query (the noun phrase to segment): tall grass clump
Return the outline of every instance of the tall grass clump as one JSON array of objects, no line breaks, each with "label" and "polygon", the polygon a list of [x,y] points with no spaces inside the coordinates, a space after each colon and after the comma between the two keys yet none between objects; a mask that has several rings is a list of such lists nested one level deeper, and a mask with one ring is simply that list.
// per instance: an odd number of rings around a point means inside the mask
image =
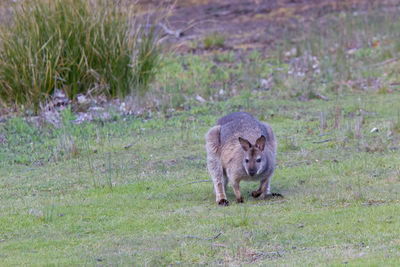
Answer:
[{"label": "tall grass clump", "polygon": [[33,108],[36,112],[40,108],[40,104],[47,100],[56,89],[63,90],[71,100],[79,93],[85,94],[89,92],[93,95],[105,94],[108,98],[123,97],[130,94],[141,95],[147,90],[148,85],[157,69],[160,57],[159,40],[154,27],[146,28],[137,23],[136,16],[111,1],[61,0],[29,0],[17,3],[14,7],[14,13],[9,24],[0,26],[0,104],[17,107]]}]

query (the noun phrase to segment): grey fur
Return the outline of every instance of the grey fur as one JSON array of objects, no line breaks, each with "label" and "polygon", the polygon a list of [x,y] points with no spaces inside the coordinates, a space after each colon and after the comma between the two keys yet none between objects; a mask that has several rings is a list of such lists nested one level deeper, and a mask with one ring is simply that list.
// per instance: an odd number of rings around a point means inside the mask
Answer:
[{"label": "grey fur", "polygon": [[258,190],[252,192],[253,197],[267,198],[271,194],[270,187],[271,180],[275,167],[275,163],[277,143],[271,127],[266,122],[260,122],[248,113],[242,112],[235,112],[223,117],[219,119],[216,125],[210,129],[206,135],[207,167],[214,184],[214,189],[217,203],[221,205],[227,205],[228,203],[225,192],[228,181],[231,183],[238,202],[243,202],[239,187],[240,180],[256,180],[260,181],[260,186]]}]

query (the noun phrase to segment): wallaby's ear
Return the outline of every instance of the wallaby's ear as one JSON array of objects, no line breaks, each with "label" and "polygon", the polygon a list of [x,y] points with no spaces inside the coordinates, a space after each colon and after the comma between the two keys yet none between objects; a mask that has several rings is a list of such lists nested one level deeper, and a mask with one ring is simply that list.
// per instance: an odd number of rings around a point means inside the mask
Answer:
[{"label": "wallaby's ear", "polygon": [[239,140],[240,144],[244,151],[248,151],[252,146],[250,142],[247,140],[240,137],[239,136]]},{"label": "wallaby's ear", "polygon": [[263,151],[265,146],[266,138],[262,135],[261,137],[257,139],[255,146],[260,150]]}]

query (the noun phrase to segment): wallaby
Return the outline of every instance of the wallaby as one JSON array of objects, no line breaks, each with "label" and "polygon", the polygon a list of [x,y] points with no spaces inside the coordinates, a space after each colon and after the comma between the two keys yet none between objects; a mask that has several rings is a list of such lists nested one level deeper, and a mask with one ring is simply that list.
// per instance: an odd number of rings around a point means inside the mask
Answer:
[{"label": "wallaby", "polygon": [[232,186],[238,203],[242,203],[243,199],[239,187],[240,180],[261,181],[258,190],[252,192],[253,197],[269,198],[272,195],[270,186],[271,180],[275,167],[275,163],[277,144],[272,128],[265,122],[260,122],[247,112],[236,112],[227,115],[219,119],[216,125],[209,130],[206,135],[207,167],[214,184],[214,188],[217,204],[225,206],[229,205],[226,195],[226,186],[229,180]]}]

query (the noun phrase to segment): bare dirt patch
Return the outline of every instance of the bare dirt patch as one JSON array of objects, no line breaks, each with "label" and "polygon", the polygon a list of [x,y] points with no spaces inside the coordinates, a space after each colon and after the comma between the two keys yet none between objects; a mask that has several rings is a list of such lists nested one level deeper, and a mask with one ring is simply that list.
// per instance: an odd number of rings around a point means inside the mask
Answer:
[{"label": "bare dirt patch", "polygon": [[367,11],[379,8],[388,8],[400,6],[400,0],[350,0],[346,1],[330,0],[270,0],[266,1],[258,0],[190,0],[166,1],[160,5],[158,1],[147,1],[141,0],[139,4],[142,10],[153,12],[164,12],[173,7],[166,23],[169,30],[181,33],[179,37],[171,35],[170,41],[178,44],[178,51],[184,52],[191,51],[200,51],[204,50],[201,43],[196,46],[190,43],[194,40],[201,40],[208,35],[216,32],[221,34],[225,37],[224,49],[268,49],[279,44],[286,30],[293,31],[302,26],[315,22],[324,15],[335,12],[348,11]]}]

